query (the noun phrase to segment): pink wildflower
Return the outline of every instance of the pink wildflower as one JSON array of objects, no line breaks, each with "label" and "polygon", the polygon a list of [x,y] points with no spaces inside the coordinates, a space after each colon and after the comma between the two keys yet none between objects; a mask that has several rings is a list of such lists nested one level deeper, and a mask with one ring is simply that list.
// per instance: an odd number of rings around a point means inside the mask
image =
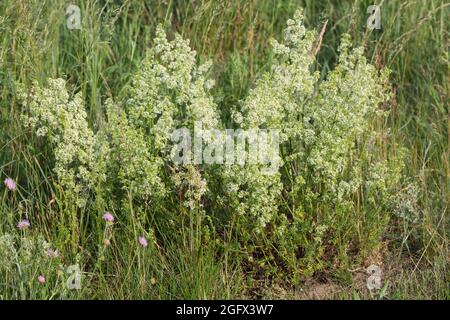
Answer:
[{"label": "pink wildflower", "polygon": [[108,222],[112,222],[114,221],[114,217],[111,213],[107,212],[103,215],[103,220],[104,220]]},{"label": "pink wildflower", "polygon": [[11,191],[15,191],[17,186],[16,187],[16,183],[13,179],[9,178],[6,178],[4,181],[5,186]]},{"label": "pink wildflower", "polygon": [[37,276],[39,277],[37,278],[39,283],[43,284],[43,282],[44,284],[46,280],[44,276],[40,275],[41,276]]},{"label": "pink wildflower", "polygon": [[53,258],[57,258],[59,255],[58,250],[56,250],[48,249],[47,252],[46,251],[48,257]]},{"label": "pink wildflower", "polygon": [[19,223],[17,225],[18,228],[21,229],[26,229],[30,227],[30,222],[27,220],[26,219],[19,221]]},{"label": "pink wildflower", "polygon": [[139,236],[138,240],[140,245],[144,247],[147,247],[148,246],[148,242],[147,239],[143,236]]}]

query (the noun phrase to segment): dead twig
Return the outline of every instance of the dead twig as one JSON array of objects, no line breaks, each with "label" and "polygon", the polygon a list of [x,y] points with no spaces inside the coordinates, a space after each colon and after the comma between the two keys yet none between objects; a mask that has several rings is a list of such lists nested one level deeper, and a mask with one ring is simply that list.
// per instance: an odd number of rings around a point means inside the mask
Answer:
[{"label": "dead twig", "polygon": [[316,47],[313,53],[313,56],[316,56],[318,53],[321,47],[322,42],[323,38],[326,28],[328,21],[329,20],[326,20],[322,28],[316,43],[317,43]]}]

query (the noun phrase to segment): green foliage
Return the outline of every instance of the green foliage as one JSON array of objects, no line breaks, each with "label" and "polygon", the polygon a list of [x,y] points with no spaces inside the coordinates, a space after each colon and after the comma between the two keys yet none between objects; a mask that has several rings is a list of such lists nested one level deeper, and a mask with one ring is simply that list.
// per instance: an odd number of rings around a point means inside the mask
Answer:
[{"label": "green foliage", "polygon": [[[278,174],[267,176],[260,165],[248,165],[242,168],[238,165],[225,170],[225,191],[228,197],[227,201],[241,218],[235,231],[265,254],[262,263],[281,264],[292,273],[303,275],[324,267],[324,259],[335,259],[330,255],[323,257],[324,252],[331,246],[354,245],[361,251],[370,251],[369,243],[363,244],[357,237],[358,230],[341,230],[352,219],[359,220],[352,213],[358,210],[355,200],[358,193],[379,206],[389,202],[389,194],[393,191],[400,178],[401,165],[370,155],[377,146],[369,143],[369,139],[376,134],[370,127],[375,118],[385,116],[380,107],[389,100],[388,74],[387,70],[378,71],[365,60],[362,48],[351,49],[348,35],[344,36],[339,50],[340,54],[336,68],[326,76],[326,80],[318,82],[319,74],[312,71],[314,56],[314,42],[318,36],[312,31],[305,31],[301,10],[297,12],[284,31],[284,43],[274,42],[275,59],[272,71],[263,75],[243,103],[242,113],[235,113],[235,118],[243,128],[278,128],[281,132],[283,166]],[[364,228],[368,230],[383,230],[387,219],[381,215],[367,222]],[[339,254],[348,255],[351,248],[347,247]]]},{"label": "green foliage", "polygon": [[[302,11],[297,11],[285,30],[283,43],[274,42],[275,59],[272,71],[263,74],[242,104],[241,110],[234,113],[238,126],[243,129],[265,128],[281,130],[282,164],[281,171],[269,175],[260,164],[228,165],[213,170],[205,165],[180,167],[172,164],[170,157],[170,135],[173,130],[182,127],[193,128],[195,121],[201,121],[205,128],[218,128],[218,117],[213,99],[208,92],[209,82],[204,76],[209,66],[197,66],[195,54],[178,34],[171,42],[160,27],[157,31],[154,48],[150,49],[137,74],[133,76],[124,110],[111,101],[107,102],[107,119],[96,135],[89,129],[81,96],[77,93],[71,101],[63,80],[50,80],[46,89],[35,86],[28,97],[21,93],[29,115],[25,124],[32,127],[38,136],[47,136],[54,149],[55,157],[55,172],[62,186],[82,199],[81,192],[95,191],[91,200],[108,199],[106,206],[129,216],[136,209],[142,226],[147,225],[146,214],[156,215],[151,206],[161,207],[163,201],[180,202],[179,211],[186,207],[188,215],[203,215],[195,223],[214,221],[221,232],[233,221],[236,240],[246,248],[246,255],[263,254],[256,262],[262,265],[280,266],[295,278],[325,267],[324,260],[336,257],[323,255],[330,246],[347,244],[339,254],[346,256],[353,245],[360,251],[367,252],[378,242],[380,232],[368,243],[356,238],[358,230],[341,230],[357,208],[353,200],[358,192],[370,202],[384,204],[399,180],[399,170],[368,154],[368,139],[375,133],[370,131],[370,124],[382,104],[389,102],[387,71],[378,71],[365,60],[362,47],[351,50],[349,36],[343,37],[337,67],[320,82],[318,73],[311,71],[314,59],[313,44],[318,35],[304,28]],[[382,230],[387,220],[382,216],[366,221],[365,230]],[[210,202],[206,193],[208,185],[212,194],[223,194],[220,204],[203,205]],[[227,211],[227,219],[218,219],[217,211]],[[174,215],[175,223],[180,224],[184,218]],[[151,221],[149,231],[154,228],[158,221]],[[174,232],[166,227],[161,232]],[[213,183],[222,179],[222,184]]]},{"label": "green foliage", "polygon": [[[76,296],[65,285],[69,279],[70,274],[66,274],[66,268],[58,257],[58,252],[41,236],[36,236],[25,234],[3,234],[0,238],[0,258],[2,262],[0,267],[1,287],[10,289],[8,290],[2,290],[0,295],[1,299],[30,299],[67,298]],[[44,283],[38,282],[38,277],[45,274]]]},{"label": "green foliage", "polygon": [[[435,258],[448,256],[448,31],[445,1],[412,2],[397,0],[382,3],[382,30],[365,31],[367,0],[336,4],[332,1],[222,1],[170,2],[152,1],[84,1],[80,3],[83,25],[80,31],[65,28],[65,2],[6,0],[0,2],[0,179],[10,177],[17,181],[17,191],[0,188],[0,298],[224,298],[254,296],[260,283],[282,282],[287,288],[323,274],[349,285],[354,271],[384,258],[386,248],[401,259],[414,262],[412,274],[407,262],[401,276],[385,283],[381,294],[369,296],[355,288],[364,298],[447,297],[448,260]],[[170,135],[174,129],[184,127],[191,131],[197,120],[206,128],[277,128],[281,134],[281,165],[276,173],[269,176],[262,165],[175,165],[170,158]],[[85,278],[82,291],[68,291],[63,284],[67,277],[60,272],[72,263],[82,263]],[[49,244],[60,251],[60,259],[50,259],[44,252]],[[25,217],[31,221],[31,229],[17,231],[17,222]],[[112,224],[101,219],[108,210],[116,219]],[[323,34],[310,29],[324,25],[325,18],[329,20]],[[148,247],[139,244],[138,237],[146,237]],[[39,274],[45,275],[45,285],[36,281]]]}]

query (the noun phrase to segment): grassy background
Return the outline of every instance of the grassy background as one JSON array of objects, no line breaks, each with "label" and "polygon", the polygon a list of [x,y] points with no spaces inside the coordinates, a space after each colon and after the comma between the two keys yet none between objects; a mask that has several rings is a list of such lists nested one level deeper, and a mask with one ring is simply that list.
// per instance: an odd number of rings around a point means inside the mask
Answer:
[{"label": "grassy background", "polygon": [[[57,243],[64,235],[54,234],[49,219],[58,219],[57,213],[64,205],[58,200],[61,193],[52,182],[51,167],[47,147],[27,133],[21,125],[20,110],[15,98],[15,80],[29,85],[33,79],[42,82],[48,77],[64,77],[71,83],[74,91],[82,91],[88,108],[90,124],[94,127],[101,125],[103,117],[102,103],[106,97],[121,95],[152,41],[156,25],[162,22],[169,32],[178,32],[191,41],[191,46],[198,52],[200,60],[212,59],[215,63],[212,75],[217,82],[215,94],[224,122],[229,121],[229,110],[243,98],[260,73],[271,66],[269,41],[272,37],[279,39],[286,22],[298,7],[304,7],[307,27],[319,29],[328,20],[317,67],[324,74],[335,65],[340,34],[349,32],[356,44],[364,45],[369,59],[378,67],[386,66],[392,70],[391,80],[394,96],[388,121],[380,125],[388,127],[392,134],[385,144],[395,147],[397,143],[407,148],[404,184],[415,183],[420,187],[418,202],[423,218],[418,225],[393,220],[383,238],[386,268],[389,272],[384,290],[372,296],[358,285],[356,270],[343,275],[330,273],[313,280],[311,286],[304,284],[304,289],[314,291],[319,284],[332,282],[338,289],[325,291],[342,298],[449,298],[448,202],[449,198],[449,96],[448,49],[450,4],[443,0],[411,1],[397,0],[381,1],[381,30],[368,31],[366,27],[368,1],[310,1],[306,0],[198,1],[167,0],[123,1],[1,0],[0,8],[0,178],[13,177],[21,187],[13,200],[0,188],[0,234],[10,232],[14,225],[10,217],[31,207],[36,213],[35,223],[47,238]],[[144,275],[156,278],[152,291],[145,289],[138,275],[128,266],[145,258],[128,250],[126,241],[104,258],[115,266],[105,268],[102,263],[90,267],[93,286],[68,297],[121,298],[221,298],[262,296],[275,297],[303,297],[297,288],[283,287],[276,291],[269,281],[256,284],[247,278],[225,246],[218,256],[216,248],[206,248],[199,254],[189,253],[189,236],[185,235],[185,247],[166,248],[152,267],[138,265]],[[71,3],[79,5],[82,13],[82,30],[68,30],[66,26],[65,7]],[[66,248],[64,254],[67,260],[74,259],[79,252],[88,255],[88,248]],[[0,298],[17,297],[16,293],[0,279]],[[79,231],[79,238],[89,238],[92,230],[85,228]],[[126,282],[112,280],[111,273]],[[259,287],[257,295],[252,289]],[[30,297],[52,297],[35,295]]]}]

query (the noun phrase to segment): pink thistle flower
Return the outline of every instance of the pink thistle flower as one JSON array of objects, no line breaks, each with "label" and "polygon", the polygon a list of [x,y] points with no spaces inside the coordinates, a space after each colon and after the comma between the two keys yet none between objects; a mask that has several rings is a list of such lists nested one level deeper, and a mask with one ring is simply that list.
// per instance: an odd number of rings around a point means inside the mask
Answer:
[{"label": "pink thistle flower", "polygon": [[48,257],[53,258],[57,258],[59,255],[58,250],[54,250],[48,249],[46,253]]},{"label": "pink thistle flower", "polygon": [[103,221],[104,220],[108,222],[112,222],[114,221],[114,217],[111,213],[107,212],[103,215],[102,219],[103,217]]},{"label": "pink thistle flower", "polygon": [[140,245],[144,247],[147,247],[148,246],[148,242],[147,239],[143,236],[139,236],[138,240]]},{"label": "pink thistle flower", "polygon": [[17,186],[16,187],[16,183],[13,179],[9,178],[6,178],[4,181],[5,186],[11,191],[15,191]]},{"label": "pink thistle flower", "polygon": [[17,223],[17,228],[22,229],[26,229],[30,227],[30,222],[26,219],[19,221],[18,225]]},{"label": "pink thistle flower", "polygon": [[39,283],[41,284],[45,283],[46,280],[44,276],[40,275],[41,276],[37,276],[39,277],[37,278]]},{"label": "pink thistle flower", "polygon": [[104,239],[104,241],[103,241],[105,246],[109,246],[111,243],[109,239]]}]

